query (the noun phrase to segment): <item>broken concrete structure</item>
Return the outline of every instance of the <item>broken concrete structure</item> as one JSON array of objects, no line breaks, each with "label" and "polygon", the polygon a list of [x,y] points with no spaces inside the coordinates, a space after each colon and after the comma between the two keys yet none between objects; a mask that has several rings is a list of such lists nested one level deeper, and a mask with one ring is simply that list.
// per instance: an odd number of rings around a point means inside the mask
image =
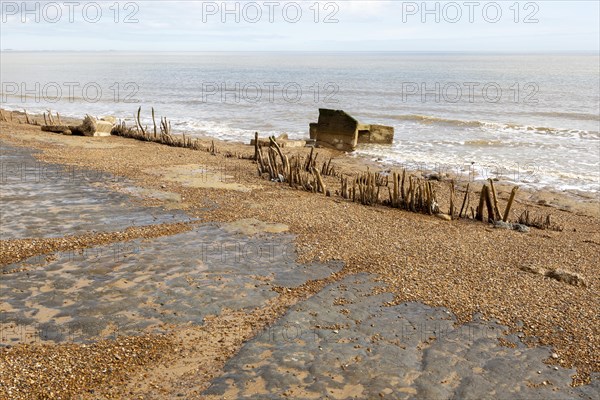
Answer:
[{"label": "broken concrete structure", "polygon": [[88,115],[84,119],[82,124],[78,125],[45,125],[41,127],[42,131],[57,133],[67,135],[98,136],[110,136],[116,121],[114,117],[105,117],[98,120]]},{"label": "broken concrete structure", "polygon": [[310,138],[316,140],[317,145],[334,148],[343,151],[354,151],[358,143],[392,144],[394,135],[394,128],[389,126],[364,124],[360,122],[342,110],[319,109],[319,116],[318,123],[310,123]]},{"label": "broken concrete structure", "polygon": [[110,116],[108,121],[103,118],[98,120],[88,115],[84,119],[82,124],[78,126],[69,126],[70,129],[73,135],[94,136],[94,137],[103,136],[110,136],[112,130],[114,126],[114,122],[111,123]]}]

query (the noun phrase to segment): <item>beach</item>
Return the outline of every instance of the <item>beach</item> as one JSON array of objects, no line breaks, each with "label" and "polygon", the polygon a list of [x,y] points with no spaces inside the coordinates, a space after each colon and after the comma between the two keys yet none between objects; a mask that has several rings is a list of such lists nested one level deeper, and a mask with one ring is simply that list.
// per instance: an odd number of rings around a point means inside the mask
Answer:
[{"label": "beach", "polygon": [[[195,150],[119,137],[81,137],[42,132],[39,126],[25,124],[23,114],[13,113],[9,122],[0,122],[0,140],[3,159],[3,175],[0,308],[3,340],[10,331],[16,339],[0,349],[0,397],[29,399],[28,394],[53,398],[236,398],[242,395],[259,398],[364,398],[457,397],[593,398],[599,389],[600,349],[599,287],[600,213],[597,195],[520,188],[509,221],[513,222],[527,209],[532,215],[551,216],[555,229],[528,228],[525,233],[466,218],[451,220],[378,205],[366,206],[339,196],[340,177],[323,176],[331,195],[298,190],[258,175],[253,145],[198,138],[201,149]],[[340,175],[392,170],[378,161],[319,147],[319,162],[330,160]],[[452,178],[461,199],[466,182],[449,173],[429,180],[435,187],[440,210],[448,211]],[[76,335],[45,340],[33,329],[28,338],[16,333],[16,326],[62,327],[77,323]],[[504,209],[515,182],[499,179],[495,184],[500,207]],[[543,274],[543,271],[567,270],[579,278],[575,284]],[[308,155],[310,148],[282,148],[285,155]],[[476,194],[486,181],[473,181],[470,188]],[[361,369],[378,383],[360,379]],[[430,172],[411,171],[422,178]],[[83,329],[97,322],[96,329]]]}]

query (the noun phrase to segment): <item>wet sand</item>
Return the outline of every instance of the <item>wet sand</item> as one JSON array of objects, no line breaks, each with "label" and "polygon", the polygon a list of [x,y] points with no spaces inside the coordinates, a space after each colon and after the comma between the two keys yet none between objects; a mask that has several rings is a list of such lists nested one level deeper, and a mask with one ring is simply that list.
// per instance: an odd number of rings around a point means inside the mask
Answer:
[{"label": "wet sand", "polygon": [[[334,399],[355,398],[438,399],[449,398],[472,399],[490,398],[515,399],[555,399],[591,397],[600,390],[600,381],[595,381],[592,385],[575,388],[570,387],[572,370],[545,365],[543,361],[552,355],[551,349],[544,347],[528,347],[521,342],[517,334],[505,335],[507,327],[477,317],[470,323],[458,324],[451,313],[443,308],[433,308],[417,303],[403,303],[392,306],[384,306],[394,297],[387,293],[374,295],[373,290],[377,285],[368,274],[358,274],[329,286],[308,300],[295,306],[281,319],[247,343],[238,354],[225,364],[225,373],[214,381],[205,394],[214,399],[250,397],[267,399],[288,398],[318,399],[325,397]],[[510,346],[500,344],[500,337]]]},{"label": "wet sand", "polygon": [[[63,181],[55,192],[46,190],[57,181],[27,182],[4,173],[2,205],[8,204],[12,221],[1,236],[2,280],[0,307],[5,329],[12,331],[11,348],[0,350],[0,393],[16,398],[63,388],[65,394],[120,398],[133,393],[151,398],[229,396],[313,398],[327,396],[334,398],[383,396],[392,398],[432,396],[442,398],[499,396],[498,386],[510,397],[591,398],[598,389],[600,331],[597,268],[600,239],[596,204],[590,198],[560,203],[564,194],[519,192],[515,215],[524,209],[551,215],[564,229],[560,232],[533,229],[527,233],[504,230],[470,220],[450,221],[381,207],[366,207],[338,198],[302,192],[257,177],[255,164],[226,154],[253,154],[251,146],[217,142],[218,155],[114,137],[100,138],[71,137],[41,132],[38,127],[14,123],[0,123],[3,151],[7,145],[39,150],[31,156],[42,162],[100,173],[118,179],[78,180],[75,185],[79,199]],[[447,344],[442,336],[432,340],[394,339],[404,329],[389,322],[395,318],[418,322],[447,316],[446,331],[478,324],[502,332],[482,343],[459,339]],[[81,370],[68,379],[58,372],[77,359],[84,363],[90,341],[119,355],[119,338],[130,341],[133,348],[146,340],[152,355],[133,362],[120,356],[109,363],[116,384],[109,385],[102,369]],[[522,271],[522,267],[561,267],[579,273],[587,283],[583,288]],[[278,343],[268,333],[297,322],[312,338]],[[54,354],[59,356],[52,371],[57,385],[29,383],[27,373],[34,374]],[[336,167],[348,173],[366,168],[362,161],[320,148],[322,160],[333,156]],[[118,236],[131,216],[142,221],[133,227],[157,232],[153,235],[134,234],[126,239]],[[193,227],[174,231],[160,230],[173,214]],[[45,339],[31,326],[72,333],[66,341],[48,334]],[[90,230],[101,230],[113,241],[75,240],[90,235]],[[47,240],[77,242],[69,248],[48,246]],[[511,187],[498,182],[500,200],[505,202]],[[445,182],[438,183],[441,206],[446,207]],[[27,207],[19,214],[17,204],[26,204],[38,213],[33,220]],[[133,250],[115,260],[114,247]],[[252,364],[270,378],[260,378],[246,366]],[[13,255],[26,240],[29,249],[20,256]],[[354,280],[357,273],[361,281],[377,281],[372,288]],[[342,279],[349,296],[339,296]],[[29,327],[30,335],[19,335],[19,327]],[[368,370],[372,379],[359,376],[358,370]],[[330,358],[340,355],[345,361],[338,365]],[[408,361],[431,358],[427,365]],[[568,383],[589,384],[573,390]],[[30,202],[14,193],[29,193]],[[451,371],[438,372],[448,362]],[[5,203],[4,188],[12,192]]]}]

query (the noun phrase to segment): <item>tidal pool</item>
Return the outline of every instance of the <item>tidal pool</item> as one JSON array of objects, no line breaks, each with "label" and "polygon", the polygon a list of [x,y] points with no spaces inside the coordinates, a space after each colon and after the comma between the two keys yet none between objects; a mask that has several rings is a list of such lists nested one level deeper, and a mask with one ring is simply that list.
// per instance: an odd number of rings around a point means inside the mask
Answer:
[{"label": "tidal pool", "polygon": [[122,230],[128,227],[173,222],[190,221],[189,217],[181,211],[169,211],[156,207],[147,207],[137,204],[129,194],[109,189],[108,185],[116,185],[133,190],[134,186],[125,180],[106,173],[79,168],[37,161],[33,156],[33,150],[8,145],[0,142],[0,202],[2,210],[0,216],[0,240],[10,239],[59,237],[87,232],[110,231]]},{"label": "tidal pool", "polygon": [[[591,385],[574,388],[569,386],[575,370],[546,365],[542,362],[552,355],[547,347],[526,347],[517,336],[503,334],[506,328],[496,323],[477,319],[467,324],[457,326],[455,317],[446,309],[429,307],[420,303],[404,303],[393,306],[386,306],[394,297],[390,294],[372,294],[376,285],[373,276],[362,274],[348,277],[327,287],[313,297],[292,307],[288,313],[269,328],[245,344],[240,351],[226,363],[224,374],[215,379],[204,395],[219,398],[279,399],[285,397],[299,399],[393,398],[398,399],[474,399],[491,398],[514,399],[595,399],[600,389],[600,381],[596,376]],[[498,337],[513,343],[514,347],[501,346]]]},{"label": "tidal pool", "polygon": [[[264,234],[251,237],[230,233],[215,224],[204,224],[189,232],[152,239],[137,240],[73,252],[57,253],[48,259],[37,257],[3,267],[1,272],[24,269],[24,271],[0,275],[0,313],[5,335],[4,343],[32,340],[79,341],[122,334],[132,334],[162,324],[202,324],[204,316],[219,314],[223,308],[236,309],[250,309],[261,306],[268,300],[276,296],[273,286],[296,287],[311,279],[324,278],[342,268],[341,264],[318,264],[302,265],[295,262],[293,236],[289,234]],[[20,330],[27,330],[29,334],[19,334]]]}]

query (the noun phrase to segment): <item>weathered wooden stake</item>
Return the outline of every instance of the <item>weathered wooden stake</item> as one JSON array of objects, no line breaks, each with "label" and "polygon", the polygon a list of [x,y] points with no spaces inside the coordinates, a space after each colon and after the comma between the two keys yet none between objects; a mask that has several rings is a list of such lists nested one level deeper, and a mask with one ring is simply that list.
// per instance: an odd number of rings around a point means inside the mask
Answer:
[{"label": "weathered wooden stake", "polygon": [[317,168],[313,167],[313,169],[312,170],[316,177],[320,191],[324,194],[326,194],[326,187],[320,174]]},{"label": "weathered wooden stake", "polygon": [[455,188],[455,184],[454,180],[451,180],[450,197],[450,205],[449,214],[452,220],[454,219],[454,211],[455,205],[454,207]]},{"label": "weathered wooden stake", "polygon": [[259,161],[258,160],[259,154],[258,156],[259,150],[259,145],[258,140],[259,142],[259,136],[258,132],[255,132],[255,144],[254,142],[255,147],[254,160],[257,161]]},{"label": "weathered wooden stake", "polygon": [[491,191],[486,185],[485,196],[485,200],[487,208],[488,216],[488,221],[492,223],[495,219],[494,213],[495,214],[492,202],[491,195]]},{"label": "weathered wooden stake", "polygon": [[493,203],[494,211],[494,220],[498,220],[502,217],[499,210],[497,196],[495,188],[493,183],[493,179],[489,178],[490,185]]},{"label": "weathered wooden stake", "polygon": [[475,219],[481,221],[483,221],[483,210],[485,199],[485,192],[487,192],[487,187],[488,186],[484,185],[481,190],[479,202]]},{"label": "weathered wooden stake", "polygon": [[154,136],[156,139],[157,135],[157,127],[155,119],[155,112],[153,106],[152,108],[152,112],[153,130]]},{"label": "weathered wooden stake", "polygon": [[[463,200],[462,205],[460,209],[459,216],[457,217],[461,218],[462,217],[463,209],[467,215],[469,206],[468,204],[469,196],[469,191],[470,183],[467,183],[467,185],[465,195]],[[466,205],[466,209],[465,207]]]},{"label": "weathered wooden stake", "polygon": [[519,188],[518,186],[514,186],[512,190],[502,219],[505,222],[507,222],[509,215],[510,210],[512,206],[512,204],[516,195],[516,193]]}]

